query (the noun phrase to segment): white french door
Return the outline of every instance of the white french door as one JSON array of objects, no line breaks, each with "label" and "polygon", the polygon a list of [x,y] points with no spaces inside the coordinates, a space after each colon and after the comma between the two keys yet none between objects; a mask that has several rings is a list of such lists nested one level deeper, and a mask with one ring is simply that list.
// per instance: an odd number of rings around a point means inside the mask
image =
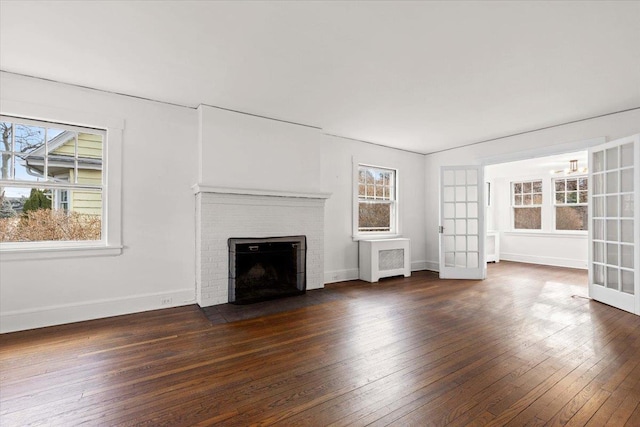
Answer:
[{"label": "white french door", "polygon": [[484,233],[483,170],[481,166],[452,166],[450,167],[441,167],[440,188],[440,249],[439,274],[441,279],[484,279],[486,275],[486,266],[484,248]]},{"label": "white french door", "polygon": [[640,209],[634,205],[640,200],[640,134],[593,147],[589,151],[589,219],[589,295],[593,299],[632,313],[640,314]]}]

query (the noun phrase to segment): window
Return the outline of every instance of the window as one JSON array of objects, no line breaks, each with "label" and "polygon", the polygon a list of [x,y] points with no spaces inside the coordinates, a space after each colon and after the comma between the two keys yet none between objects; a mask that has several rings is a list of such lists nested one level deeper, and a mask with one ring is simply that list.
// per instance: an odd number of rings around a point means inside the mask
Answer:
[{"label": "window", "polygon": [[536,180],[532,181],[528,181],[512,182],[512,197],[513,219],[513,229],[533,229],[540,230],[542,227],[542,205],[543,201],[542,192],[542,180]]},{"label": "window", "polygon": [[104,209],[103,198],[104,188],[103,157],[106,132],[102,130],[9,117],[0,116],[0,200],[2,209],[0,213],[0,244],[18,244],[22,247],[29,242],[94,241],[104,241]]},{"label": "window", "polygon": [[554,179],[555,228],[557,230],[587,230],[588,226],[588,177],[582,177],[560,178]]},{"label": "window", "polygon": [[358,164],[357,196],[357,233],[396,233],[397,227],[397,170]]}]

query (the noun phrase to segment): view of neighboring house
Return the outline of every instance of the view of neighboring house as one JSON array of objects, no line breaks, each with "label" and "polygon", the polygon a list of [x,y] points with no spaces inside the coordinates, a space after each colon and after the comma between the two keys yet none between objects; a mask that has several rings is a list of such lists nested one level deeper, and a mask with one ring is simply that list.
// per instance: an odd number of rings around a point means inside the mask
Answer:
[{"label": "view of neighboring house", "polygon": [[[43,177],[47,174],[49,178],[58,183],[69,183],[71,188],[57,188],[52,191],[52,205],[57,209],[68,211],[74,211],[82,214],[101,215],[102,209],[102,201],[101,192],[91,191],[84,191],[76,187],[84,185],[100,186],[102,182],[102,159],[103,153],[102,136],[79,132],[64,131],[49,141],[46,147],[42,145],[32,151],[24,158],[23,163],[28,173],[35,176]],[[45,158],[47,171],[45,173]],[[48,149],[48,155],[44,152]]]}]

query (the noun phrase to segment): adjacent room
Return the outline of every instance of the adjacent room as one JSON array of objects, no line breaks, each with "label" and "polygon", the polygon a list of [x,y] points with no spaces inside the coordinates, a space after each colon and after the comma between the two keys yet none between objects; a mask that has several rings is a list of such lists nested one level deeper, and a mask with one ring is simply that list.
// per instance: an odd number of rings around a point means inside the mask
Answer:
[{"label": "adjacent room", "polygon": [[640,194],[640,1],[505,2],[373,1],[0,1],[0,425],[451,425],[547,425],[638,426],[640,411]]}]

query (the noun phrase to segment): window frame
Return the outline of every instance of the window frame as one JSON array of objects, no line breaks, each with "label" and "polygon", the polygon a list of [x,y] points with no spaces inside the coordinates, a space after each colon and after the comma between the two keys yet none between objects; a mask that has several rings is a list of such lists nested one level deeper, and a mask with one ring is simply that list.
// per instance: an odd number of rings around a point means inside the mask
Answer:
[{"label": "window frame", "polygon": [[[557,229],[557,207],[562,207],[585,206],[588,211],[589,201],[588,195],[590,190],[589,188],[590,184],[589,183],[588,174],[582,174],[578,175],[569,175],[554,177],[551,178],[551,186],[553,227],[551,231],[552,233],[571,234],[575,234],[588,235],[588,229],[580,230],[561,230]],[[561,180],[565,181],[565,190],[562,191],[566,194],[567,193],[566,186],[566,180],[577,180],[581,179],[587,179],[587,190],[579,190],[579,181],[576,182],[577,188],[576,192],[577,194],[577,203],[566,203],[566,195],[564,203],[557,203],[556,192],[557,194],[556,185],[556,181]],[[579,202],[580,198],[580,191],[586,191],[587,198],[585,202]],[[587,228],[588,226],[588,218],[587,220]]]},{"label": "window frame", "polygon": [[[352,223],[352,236],[354,241],[372,238],[385,238],[398,237],[400,232],[399,197],[399,170],[396,168],[377,165],[372,163],[359,161],[353,158],[353,175],[352,186],[353,190]],[[390,205],[390,230],[386,231],[361,231],[359,225],[359,208],[361,200],[359,193],[359,174],[360,168],[368,168],[392,172],[394,177],[393,194],[393,199],[387,201],[381,201],[376,203],[384,203]]]},{"label": "window frame", "polygon": [[[529,179],[521,179],[509,181],[510,201],[510,208],[511,216],[510,227],[513,232],[536,233],[542,232],[544,229],[544,205],[545,199],[544,182],[544,178],[531,178]],[[516,228],[515,223],[516,209],[530,209],[533,208],[540,208],[540,228]],[[515,201],[516,199],[515,184],[521,184],[524,188],[524,184],[529,184],[533,187],[534,182],[540,182],[540,192],[534,192],[532,187],[531,195],[541,194],[541,202],[538,204],[532,202],[531,204],[522,204],[517,205]],[[520,192],[520,195],[524,196],[525,192]]]},{"label": "window frame", "polygon": [[32,242],[0,242],[0,258],[4,261],[28,259],[39,259],[115,255],[122,254],[121,215],[121,193],[122,189],[121,180],[122,166],[120,161],[122,153],[122,138],[125,120],[96,113],[2,99],[0,114],[10,120],[29,121],[39,122],[48,127],[60,127],[67,126],[103,131],[102,187],[102,232],[100,241],[54,241]]}]

